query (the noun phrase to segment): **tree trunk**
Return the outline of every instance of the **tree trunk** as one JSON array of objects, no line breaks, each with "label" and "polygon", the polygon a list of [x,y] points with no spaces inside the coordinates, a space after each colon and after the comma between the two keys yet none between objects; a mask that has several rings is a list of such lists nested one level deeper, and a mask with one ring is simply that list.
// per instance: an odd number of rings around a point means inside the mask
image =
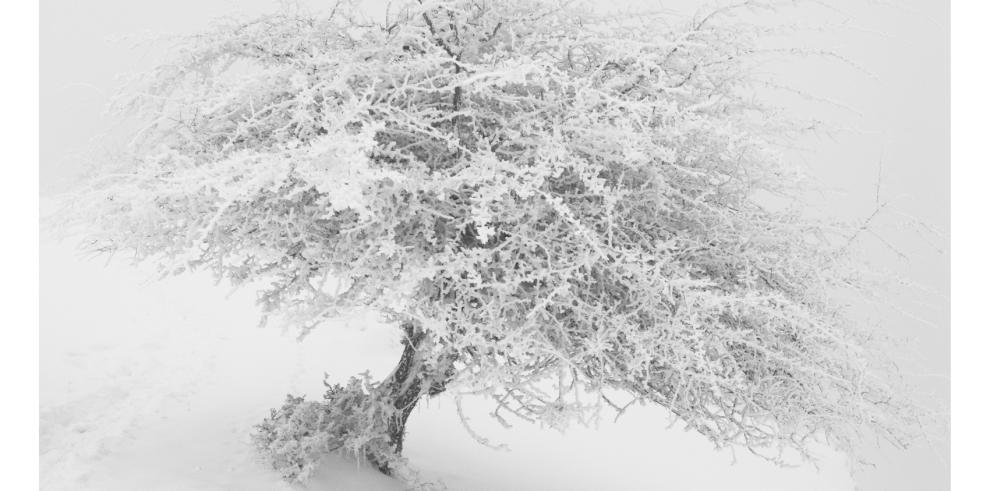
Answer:
[{"label": "tree trunk", "polygon": [[[402,342],[404,347],[401,357],[396,367],[379,387],[377,397],[389,402],[394,411],[387,421],[387,432],[391,449],[395,455],[401,455],[404,441],[406,423],[415,406],[422,397],[436,395],[443,392],[450,376],[450,366],[437,367],[424,359],[426,351],[432,348],[425,332],[411,324],[407,323],[402,326],[405,336]],[[373,455],[368,455],[369,460],[384,474],[391,475],[392,471],[387,461],[381,461]]]}]

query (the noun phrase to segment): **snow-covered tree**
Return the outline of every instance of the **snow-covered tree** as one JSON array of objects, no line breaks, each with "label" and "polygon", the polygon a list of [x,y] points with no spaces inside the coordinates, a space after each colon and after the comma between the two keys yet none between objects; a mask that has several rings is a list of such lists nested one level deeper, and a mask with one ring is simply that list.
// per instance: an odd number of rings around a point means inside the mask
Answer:
[{"label": "snow-covered tree", "polygon": [[[442,392],[490,395],[496,418],[520,418],[559,427],[622,408],[629,400],[659,404],[718,446],[740,446],[774,459],[789,448],[803,453],[817,437],[846,450],[863,431],[906,444],[916,411],[900,398],[873,331],[851,321],[836,296],[865,286],[843,229],[767,203],[800,196],[800,173],[779,151],[797,128],[756,97],[754,67],[761,61],[760,28],[732,20],[736,7],[709,10],[683,25],[669,24],[661,13],[605,17],[551,0],[430,0],[392,5],[384,22],[371,22],[346,3],[320,15],[282,14],[229,23],[183,41],[175,56],[123,94],[116,107],[144,122],[122,157],[111,160],[76,196],[72,209],[97,226],[88,246],[97,251],[126,251],[159,264],[168,275],[204,268],[236,285],[260,285],[259,305],[305,332],[349,308],[374,308],[404,333],[402,360],[386,379],[332,387],[318,407],[293,398],[264,425],[261,445],[304,471],[309,453],[341,448],[369,457],[386,474],[399,466],[405,423],[417,401]],[[309,413],[308,447],[272,428]]]}]

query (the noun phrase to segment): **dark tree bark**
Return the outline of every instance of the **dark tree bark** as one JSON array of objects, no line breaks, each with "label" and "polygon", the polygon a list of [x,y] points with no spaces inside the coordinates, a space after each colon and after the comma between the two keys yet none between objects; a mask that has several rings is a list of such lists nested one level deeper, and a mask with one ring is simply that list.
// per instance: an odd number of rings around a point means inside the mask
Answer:
[{"label": "dark tree bark", "polygon": [[[403,351],[397,366],[379,387],[377,397],[389,402],[394,411],[387,420],[387,433],[391,449],[395,455],[401,455],[404,442],[406,423],[414,408],[421,398],[442,393],[451,375],[450,363],[443,363],[439,366],[426,360],[426,353],[431,347],[431,343],[426,333],[412,324],[407,323],[402,326],[405,336],[403,340]],[[384,462],[369,454],[368,459],[384,474],[391,475],[392,471],[388,462]]]}]

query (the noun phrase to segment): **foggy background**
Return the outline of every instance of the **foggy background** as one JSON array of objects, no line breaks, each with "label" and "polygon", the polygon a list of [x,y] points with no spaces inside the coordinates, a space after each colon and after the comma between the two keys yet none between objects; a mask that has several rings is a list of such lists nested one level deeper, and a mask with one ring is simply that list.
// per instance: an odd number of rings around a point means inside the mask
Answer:
[{"label": "foggy background", "polygon": [[[800,116],[811,116],[844,128],[834,134],[802,142],[808,151],[793,154],[822,185],[833,190],[819,199],[831,213],[842,218],[863,220],[873,211],[878,174],[884,201],[890,199],[892,209],[911,215],[943,235],[897,227],[895,217],[875,223],[887,242],[910,257],[904,260],[880,243],[870,244],[878,262],[928,288],[931,294],[899,297],[908,315],[877,311],[870,315],[888,324],[893,334],[913,340],[912,349],[902,354],[916,361],[905,369],[910,380],[931,395],[932,402],[948,406],[949,344],[948,311],[949,155],[949,4],[935,0],[878,1],[841,0],[830,3],[836,10],[814,5],[783,11],[798,23],[826,27],[794,36],[795,46],[833,50],[861,67],[821,58],[794,59],[766,67],[782,83],[793,85],[817,97],[842,103],[853,110],[781,96],[780,103],[790,105]],[[40,180],[42,197],[65,189],[81,169],[79,152],[113,129],[113,121],[101,114],[117,82],[116,75],[151,68],[166,51],[162,46],[143,45],[135,49],[133,41],[147,34],[190,33],[207,28],[214,18],[234,14],[250,15],[274,11],[281,3],[273,0],[176,0],[165,2],[41,0],[41,33]],[[918,447],[905,452],[882,451],[869,455],[878,467],[855,475],[862,490],[948,490],[948,444],[942,441],[933,448]],[[599,1],[601,9],[640,6],[669,9],[673,16],[692,12],[703,4],[695,1]],[[58,293],[44,275],[41,284],[42,298]],[[331,6],[331,2],[299,2],[314,9]],[[384,1],[371,0],[368,8],[380,8]],[[42,333],[47,325],[42,311]]]}]

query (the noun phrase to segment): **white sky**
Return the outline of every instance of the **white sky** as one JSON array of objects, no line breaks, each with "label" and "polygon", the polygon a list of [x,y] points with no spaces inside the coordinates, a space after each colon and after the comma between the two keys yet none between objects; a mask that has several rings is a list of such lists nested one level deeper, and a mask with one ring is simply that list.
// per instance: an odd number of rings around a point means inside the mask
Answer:
[{"label": "white sky", "polygon": [[[805,155],[809,168],[825,184],[843,191],[827,200],[835,213],[844,217],[867,217],[872,210],[878,163],[883,162],[883,196],[892,199],[898,208],[941,230],[946,238],[934,240],[939,249],[948,251],[949,146],[949,4],[935,0],[834,0],[841,14],[810,5],[803,13],[786,14],[803,24],[844,23],[844,27],[796,36],[795,45],[831,48],[861,66],[872,78],[843,64],[819,59],[796,60],[770,68],[782,79],[820,97],[839,101],[855,109],[860,115],[801,104],[800,109],[820,111],[822,118],[856,130],[809,142],[815,151]],[[277,0],[174,0],[167,2],[138,2],[131,0],[42,0],[41,5],[41,126],[40,173],[42,194],[60,189],[80,167],[73,155],[111,127],[101,113],[115,85],[116,75],[151,67],[162,50],[151,47],[132,49],[127,42],[111,42],[110,37],[151,33],[188,33],[207,27],[212,18],[233,13],[255,14],[277,9]],[[923,361],[918,369],[938,375],[917,380],[940,398],[948,397],[948,256],[925,244],[912,232],[884,230],[889,241],[911,255],[911,261],[903,261],[881,251],[877,256],[894,270],[934,290],[930,307],[918,307],[906,298],[904,307],[935,325],[929,328],[901,318],[895,321],[897,332],[916,339]],[[948,489],[948,465],[936,463],[933,453],[925,449],[878,457],[879,469],[858,476],[864,491],[890,489],[909,491]],[[702,4],[696,1],[597,0],[607,6],[650,5],[687,13]],[[301,2],[316,8],[332,2]]]}]

